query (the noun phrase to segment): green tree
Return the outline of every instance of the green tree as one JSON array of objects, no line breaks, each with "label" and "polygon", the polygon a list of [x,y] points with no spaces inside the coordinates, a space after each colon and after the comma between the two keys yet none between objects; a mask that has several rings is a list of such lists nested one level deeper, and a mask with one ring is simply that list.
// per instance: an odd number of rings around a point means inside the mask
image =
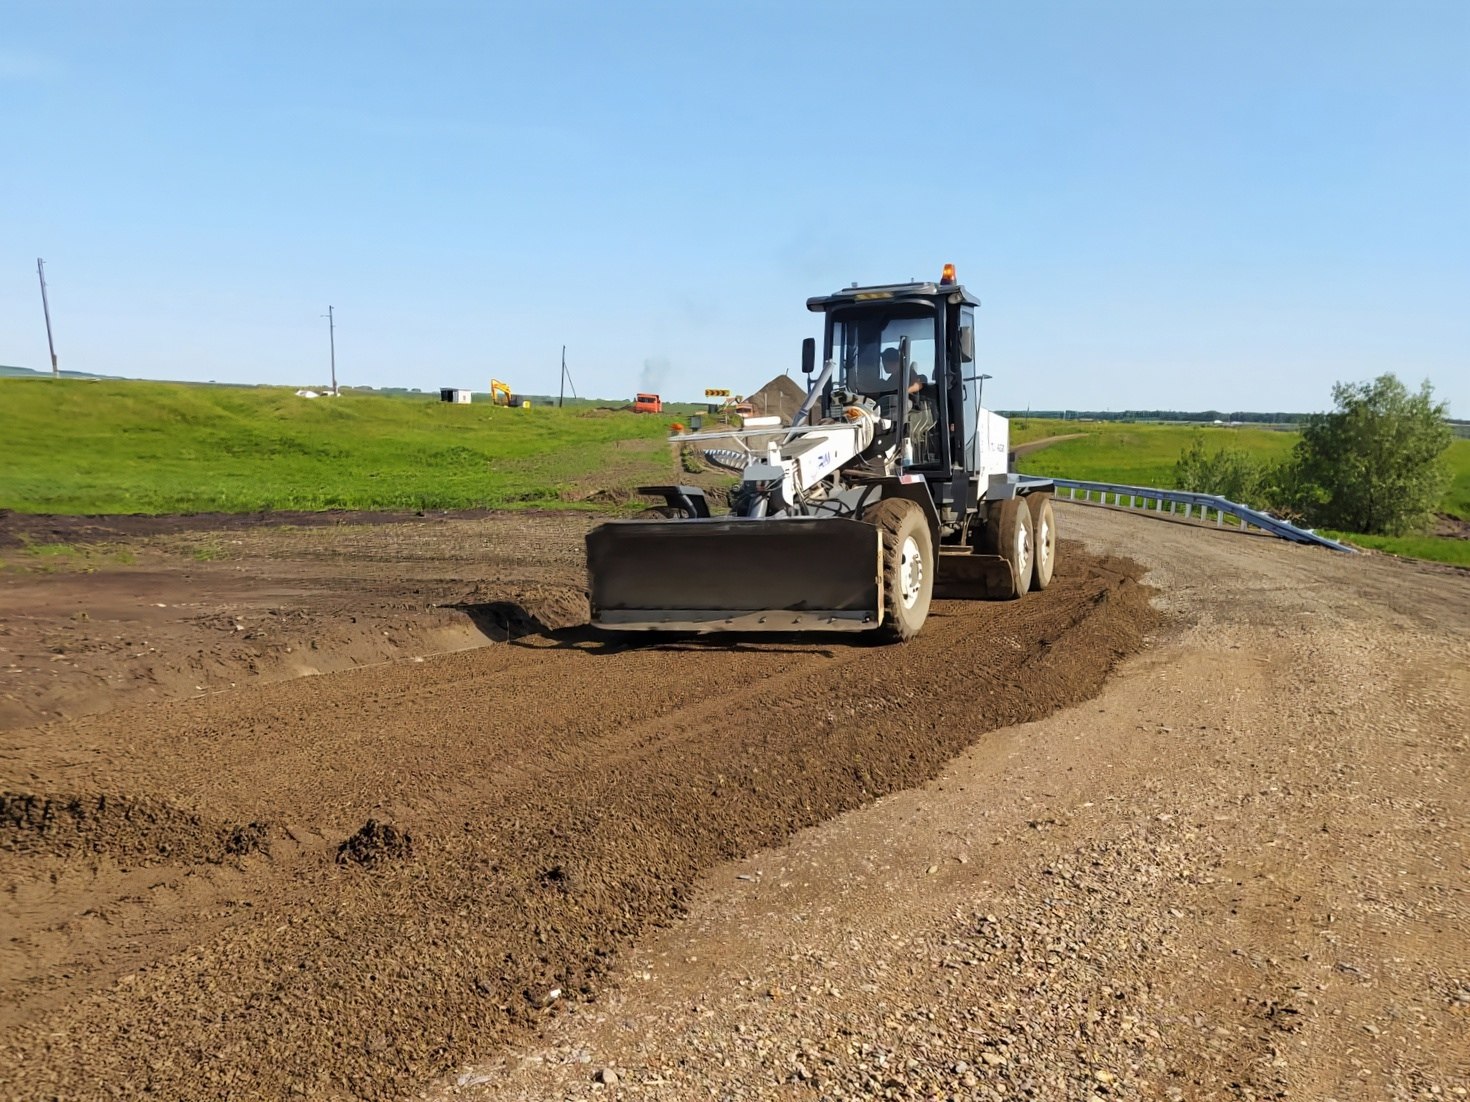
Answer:
[{"label": "green tree", "polygon": [[1426,380],[1414,395],[1392,374],[1383,374],[1370,383],[1338,383],[1332,390],[1336,411],[1308,416],[1291,462],[1290,479],[1300,510],[1316,525],[1367,534],[1399,535],[1426,526],[1449,484],[1451,474],[1441,457],[1452,441],[1452,431],[1446,422],[1447,404],[1434,402],[1431,384]]},{"label": "green tree", "polygon": [[1219,495],[1239,504],[1259,505],[1264,473],[1260,465],[1239,449],[1222,446],[1212,454],[1206,454],[1203,433],[1196,431],[1189,446],[1180,456],[1175,466],[1174,479],[1177,488],[1194,492]]}]

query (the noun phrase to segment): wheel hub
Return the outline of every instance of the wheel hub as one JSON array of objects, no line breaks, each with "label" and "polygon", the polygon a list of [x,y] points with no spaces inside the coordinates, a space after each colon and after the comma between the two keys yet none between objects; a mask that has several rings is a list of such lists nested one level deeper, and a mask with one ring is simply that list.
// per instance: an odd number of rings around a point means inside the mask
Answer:
[{"label": "wheel hub", "polygon": [[918,599],[923,587],[924,562],[917,543],[913,537],[906,537],[903,543],[900,554],[898,574],[900,600],[904,608],[912,608]]},{"label": "wheel hub", "polygon": [[1023,577],[1026,575],[1031,555],[1031,547],[1028,529],[1023,525],[1017,525],[1016,542],[1016,562]]}]

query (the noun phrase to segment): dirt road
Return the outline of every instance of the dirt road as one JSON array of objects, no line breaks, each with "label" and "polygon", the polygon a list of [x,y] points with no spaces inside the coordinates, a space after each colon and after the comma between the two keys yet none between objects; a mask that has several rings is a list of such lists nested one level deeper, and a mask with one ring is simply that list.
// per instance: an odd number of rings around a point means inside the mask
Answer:
[{"label": "dirt road", "polygon": [[1470,575],[1372,557],[1347,557],[1226,532],[1194,530],[1120,512],[1061,505],[1058,522],[1097,554],[1129,553],[1145,564],[1168,623],[1153,646],[1125,663],[1094,700],[982,738],[931,782],[802,833],[791,843],[724,866],[702,881],[687,921],[646,940],[614,970],[605,997],[550,1020],[538,1042],[460,1069],[427,1097],[489,1100],[602,1097],[607,1079],[627,1098],[1460,1099],[1470,1093]]},{"label": "dirt road", "polygon": [[[216,533],[173,533],[136,548],[135,563],[6,578],[11,599],[31,612],[6,619],[12,670],[57,669],[47,701],[76,717],[7,731],[1,742],[0,870],[7,941],[0,949],[0,1088],[17,1097],[153,1094],[165,1097],[392,1097],[426,1077],[516,1037],[554,1006],[595,993],[609,961],[652,925],[679,915],[699,874],[881,795],[924,781],[984,731],[1037,717],[1093,694],[1116,659],[1137,649],[1154,617],[1128,563],[1074,549],[1048,593],[1011,605],[939,604],[919,641],[900,650],[824,639],[611,646],[574,629],[538,632],[550,617],[582,618],[581,518],[529,516],[357,528],[239,532],[202,560],[189,547],[217,547]],[[463,630],[516,641],[270,683],[324,637],[359,644],[452,615]],[[156,693],[188,692],[189,644],[212,630],[210,661],[236,673],[236,688],[99,710],[93,683],[147,659]],[[41,664],[39,645],[60,631],[62,662]],[[265,618],[270,632],[244,644],[234,626]],[[65,613],[80,600],[92,611],[78,622]],[[457,604],[424,609],[428,592]]]},{"label": "dirt road", "polygon": [[[533,516],[322,529],[130,536],[134,562],[3,576],[7,659],[20,685],[58,668],[43,702],[71,718],[0,732],[0,917],[0,1093],[8,1097],[390,1098],[409,1094],[540,1098],[608,1089],[651,1097],[1030,1096],[1413,1097],[1467,1086],[1465,749],[1470,587],[1462,576],[1063,505],[1070,542],[1055,587],[1018,604],[942,604],[915,644],[889,649],[822,640],[612,647],[579,632],[580,600],[580,519]],[[278,681],[333,639],[358,649],[367,667]],[[143,618],[154,680],[140,690],[109,634],[135,635]],[[47,662],[41,644],[68,629],[97,643]],[[191,699],[191,648],[202,641],[213,683]],[[91,588],[109,597],[82,621],[68,612]],[[415,652],[510,639],[414,662]],[[1146,564],[1158,611],[1124,555]],[[124,680],[111,707],[96,678]],[[17,715],[42,700],[11,690]]]},{"label": "dirt road", "polygon": [[1055,435],[1017,445],[1011,448],[1009,452],[1009,459],[1013,467],[1016,460],[1060,442],[1080,438],[1089,434],[1084,432],[1067,434]]}]

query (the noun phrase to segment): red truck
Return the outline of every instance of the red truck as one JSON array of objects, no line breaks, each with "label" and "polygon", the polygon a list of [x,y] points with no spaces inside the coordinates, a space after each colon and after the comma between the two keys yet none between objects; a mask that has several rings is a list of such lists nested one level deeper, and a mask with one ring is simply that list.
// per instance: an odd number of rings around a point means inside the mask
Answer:
[{"label": "red truck", "polygon": [[635,413],[651,413],[658,414],[662,412],[662,403],[659,395],[655,394],[640,393],[635,395],[635,400],[632,408]]}]

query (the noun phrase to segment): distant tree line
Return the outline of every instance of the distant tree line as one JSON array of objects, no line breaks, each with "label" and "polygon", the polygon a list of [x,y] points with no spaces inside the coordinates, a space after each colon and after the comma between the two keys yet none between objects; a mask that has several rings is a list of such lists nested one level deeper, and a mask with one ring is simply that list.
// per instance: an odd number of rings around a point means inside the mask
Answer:
[{"label": "distant tree line", "polygon": [[1453,438],[1445,403],[1435,403],[1430,383],[1424,382],[1416,394],[1390,373],[1367,383],[1338,383],[1333,389],[1334,411],[1302,416],[1301,438],[1286,462],[1264,465],[1230,444],[1207,453],[1202,432],[1197,434],[1176,463],[1175,480],[1180,489],[1219,495],[1237,503],[1257,506],[1316,526],[1368,534],[1402,535],[1426,527],[1452,479],[1443,455]]},{"label": "distant tree line", "polygon": [[1001,415],[1013,418],[1027,417],[1058,420],[1197,422],[1225,422],[1287,424],[1299,424],[1308,417],[1307,413],[1238,411],[1226,412],[1216,410],[1194,411],[1159,410],[1090,411],[1082,410],[998,410]]}]

